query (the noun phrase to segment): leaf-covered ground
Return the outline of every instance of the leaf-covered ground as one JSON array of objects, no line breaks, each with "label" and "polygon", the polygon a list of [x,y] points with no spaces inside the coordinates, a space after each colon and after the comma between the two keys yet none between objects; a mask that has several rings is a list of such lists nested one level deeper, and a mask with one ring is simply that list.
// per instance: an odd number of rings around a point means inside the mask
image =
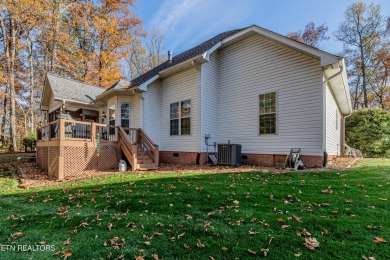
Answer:
[{"label": "leaf-covered ground", "polygon": [[[242,259],[265,256],[274,259],[360,259],[365,258],[388,259],[390,252],[389,244],[390,236],[390,160],[366,159],[351,170],[319,172],[294,172],[282,174],[265,173],[171,174],[146,173],[142,175],[125,174],[74,183],[54,188],[19,190],[13,187],[8,174],[0,174],[0,242],[3,246],[0,254],[2,259],[51,259],[55,258],[80,259],[179,259]],[[55,245],[55,250],[51,252],[2,250],[9,245]]]}]

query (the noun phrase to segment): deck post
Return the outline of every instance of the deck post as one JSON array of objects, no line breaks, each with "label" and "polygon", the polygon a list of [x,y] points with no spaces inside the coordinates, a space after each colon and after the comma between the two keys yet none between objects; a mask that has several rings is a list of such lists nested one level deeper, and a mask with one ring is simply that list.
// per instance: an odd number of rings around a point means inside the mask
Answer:
[{"label": "deck post", "polygon": [[159,146],[154,146],[155,150],[154,151],[154,162],[156,166],[157,167],[158,167],[159,161]]},{"label": "deck post", "polygon": [[132,162],[133,160],[132,165],[132,171],[136,171],[137,167],[137,144],[133,144],[131,145],[132,147],[132,156],[133,157],[132,160],[133,158]]},{"label": "deck post", "polygon": [[64,178],[64,160],[62,152],[61,146],[59,147],[60,151],[60,155],[58,161],[58,180],[63,180]]},{"label": "deck post", "polygon": [[60,147],[61,145],[61,141],[65,139],[65,123],[64,119],[59,119],[59,123],[58,121],[59,127],[59,133]]},{"label": "deck post", "polygon": [[98,132],[96,130],[97,126],[96,128],[96,124],[97,123],[93,122],[91,124],[91,141],[94,142],[95,142],[97,137],[96,133]]}]

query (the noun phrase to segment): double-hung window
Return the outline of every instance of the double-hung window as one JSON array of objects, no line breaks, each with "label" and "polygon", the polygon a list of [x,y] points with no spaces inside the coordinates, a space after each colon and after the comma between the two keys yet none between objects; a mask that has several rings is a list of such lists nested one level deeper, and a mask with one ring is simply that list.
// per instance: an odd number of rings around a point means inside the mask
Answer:
[{"label": "double-hung window", "polygon": [[276,92],[273,92],[265,94],[259,95],[259,134],[276,134],[277,132],[277,113],[276,96]]},{"label": "double-hung window", "polygon": [[170,104],[170,135],[190,135],[191,133],[191,100],[186,100],[182,101],[173,103]]}]

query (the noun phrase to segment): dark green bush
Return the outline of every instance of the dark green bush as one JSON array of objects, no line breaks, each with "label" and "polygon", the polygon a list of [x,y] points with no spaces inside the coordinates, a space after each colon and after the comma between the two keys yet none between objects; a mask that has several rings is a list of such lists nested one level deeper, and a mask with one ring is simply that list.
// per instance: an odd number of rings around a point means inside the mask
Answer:
[{"label": "dark green bush", "polygon": [[28,148],[31,150],[29,151],[33,151],[35,148],[37,140],[36,135],[35,133],[30,132],[27,136],[23,138],[22,143],[24,147],[26,153]]},{"label": "dark green bush", "polygon": [[352,115],[346,119],[346,143],[351,146],[362,151],[364,157],[386,157],[390,158],[390,112],[381,109],[371,108],[369,109],[365,109],[354,111]]}]

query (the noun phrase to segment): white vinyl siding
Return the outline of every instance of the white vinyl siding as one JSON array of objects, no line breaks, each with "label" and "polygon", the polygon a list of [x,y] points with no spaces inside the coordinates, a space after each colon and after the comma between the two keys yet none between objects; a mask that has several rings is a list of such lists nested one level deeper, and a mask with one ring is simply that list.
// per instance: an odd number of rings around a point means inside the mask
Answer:
[{"label": "white vinyl siding", "polygon": [[326,88],[326,150],[329,155],[340,155],[340,139],[341,135],[340,128],[340,122],[341,118],[339,110],[334,97],[330,88],[327,83]]},{"label": "white vinyl siding", "polygon": [[[229,140],[233,143],[242,144],[243,153],[272,154],[287,154],[291,148],[302,148],[302,153],[308,155],[322,155],[322,118],[323,90],[321,65],[319,61],[263,37],[255,35],[220,50],[218,55],[219,59],[218,92],[218,143],[225,143]],[[277,135],[259,135],[258,115],[259,94],[277,92],[278,106],[277,111]]]},{"label": "white vinyl siding", "polygon": [[147,91],[142,94],[144,103],[143,106],[144,113],[143,114],[144,118],[143,119],[143,126],[144,130],[147,134],[157,145],[161,145],[161,127],[162,119],[161,121],[162,113],[161,105],[162,99],[162,94],[161,81],[157,80],[148,86]]},{"label": "white vinyl siding", "polygon": [[[200,141],[202,146],[202,151],[205,152],[207,150],[204,137],[206,134],[210,134],[209,145],[217,141],[218,127],[218,60],[217,62],[218,57],[217,52],[213,52],[210,56],[210,62],[204,63],[201,67],[201,99],[202,97],[201,105],[202,103],[201,117],[202,129]],[[209,146],[209,151],[215,152],[213,148]]]},{"label": "white vinyl siding", "polygon": [[[198,70],[193,68],[175,74],[162,80],[162,103],[161,108],[162,114],[161,145],[160,150],[165,151],[173,151],[194,152],[198,152],[198,129],[199,125],[198,118],[199,118],[198,113]],[[191,100],[191,135],[178,135],[170,136],[170,104],[180,101],[184,101],[185,100]]]}]

